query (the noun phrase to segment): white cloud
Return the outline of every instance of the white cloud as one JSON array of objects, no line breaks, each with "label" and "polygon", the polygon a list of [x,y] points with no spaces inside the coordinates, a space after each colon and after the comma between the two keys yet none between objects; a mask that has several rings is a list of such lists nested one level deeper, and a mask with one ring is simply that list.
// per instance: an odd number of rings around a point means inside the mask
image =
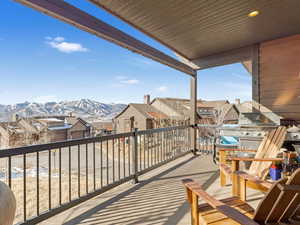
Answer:
[{"label": "white cloud", "polygon": [[77,43],[68,42],[64,41],[66,39],[62,37],[54,37],[56,38],[49,37],[45,37],[46,40],[48,40],[46,43],[51,46],[51,47],[56,49],[61,52],[65,53],[82,52],[87,52],[88,50],[88,49],[83,47],[81,44]]},{"label": "white cloud", "polygon": [[116,76],[115,79],[118,80],[124,80],[128,78],[125,76]]},{"label": "white cloud", "polygon": [[157,91],[162,92],[166,92],[168,88],[165,86],[161,86],[157,88]]},{"label": "white cloud", "polygon": [[121,80],[120,82],[124,84],[138,84],[139,82],[139,80],[133,79],[130,79],[126,80]]},{"label": "white cloud", "polygon": [[38,96],[33,98],[33,102],[41,103],[52,102],[56,102],[58,101],[57,96],[53,95],[48,95],[44,96]]},{"label": "white cloud", "polygon": [[116,87],[124,87],[126,85],[135,85],[140,83],[140,81],[136,79],[129,79],[129,78],[125,76],[119,75],[120,76],[116,76],[115,79],[116,80],[118,81],[111,86]]},{"label": "white cloud", "polygon": [[53,39],[54,41],[58,42],[62,42],[66,39],[63,37],[57,37]]}]

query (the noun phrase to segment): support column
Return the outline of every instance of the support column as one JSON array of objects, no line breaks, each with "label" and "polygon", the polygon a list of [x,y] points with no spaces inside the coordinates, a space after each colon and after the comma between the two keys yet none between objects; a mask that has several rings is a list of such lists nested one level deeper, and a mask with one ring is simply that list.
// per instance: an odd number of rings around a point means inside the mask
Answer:
[{"label": "support column", "polygon": [[196,132],[197,132],[195,124],[196,126],[197,122],[197,73],[196,75],[191,77],[190,84],[190,89],[191,93],[190,98],[190,125],[194,127],[191,128],[191,151],[195,154],[197,150],[196,139]]},{"label": "support column", "polygon": [[259,60],[259,44],[257,44],[253,46],[252,51],[252,99],[254,104],[252,108],[253,108],[253,112],[255,112],[258,110],[260,110],[260,81]]}]

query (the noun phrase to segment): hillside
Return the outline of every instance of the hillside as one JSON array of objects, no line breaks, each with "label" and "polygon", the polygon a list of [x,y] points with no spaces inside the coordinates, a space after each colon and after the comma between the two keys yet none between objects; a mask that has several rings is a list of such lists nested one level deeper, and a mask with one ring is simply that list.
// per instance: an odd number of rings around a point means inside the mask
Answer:
[{"label": "hillside", "polygon": [[71,113],[74,115],[81,117],[99,117],[108,119],[113,117],[124,109],[127,106],[124,104],[107,104],[88,99],[80,99],[82,100],[56,102],[38,103],[32,102],[34,103],[27,102],[11,105],[0,105],[0,120],[9,120],[13,114],[17,114],[23,117],[39,116],[46,115],[67,115]]}]

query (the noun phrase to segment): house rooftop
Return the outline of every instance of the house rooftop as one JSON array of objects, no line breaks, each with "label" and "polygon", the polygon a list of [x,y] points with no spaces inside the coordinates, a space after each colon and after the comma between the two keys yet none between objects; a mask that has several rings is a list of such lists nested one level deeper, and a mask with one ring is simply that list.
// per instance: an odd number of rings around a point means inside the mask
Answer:
[{"label": "house rooftop", "polygon": [[132,104],[128,104],[133,107],[141,113],[147,118],[166,118],[167,116],[162,112],[151,105],[147,104],[142,104],[130,103]]}]

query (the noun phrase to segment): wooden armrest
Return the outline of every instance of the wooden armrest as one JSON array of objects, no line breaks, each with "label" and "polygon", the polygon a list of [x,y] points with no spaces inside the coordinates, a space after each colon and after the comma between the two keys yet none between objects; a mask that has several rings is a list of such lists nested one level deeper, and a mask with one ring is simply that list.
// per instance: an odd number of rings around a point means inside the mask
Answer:
[{"label": "wooden armrest", "polygon": [[243,214],[237,210],[231,207],[216,199],[212,196],[205,192],[199,184],[195,182],[191,179],[184,179],[182,181],[185,187],[201,198],[212,207],[216,209],[223,214],[241,224],[254,225],[260,225],[251,219]]},{"label": "wooden armrest", "polygon": [[257,152],[257,150],[249,149],[220,149],[217,151],[232,151],[247,152]]},{"label": "wooden armrest", "polygon": [[230,157],[227,159],[234,161],[258,161],[267,162],[269,161],[274,162],[279,161],[283,161],[283,159],[281,158],[257,158],[241,157]]},{"label": "wooden armrest", "polygon": [[282,184],[278,183],[277,185],[280,190],[283,191],[289,191],[299,193],[300,191],[300,185],[296,185]]},{"label": "wooden armrest", "polygon": [[246,180],[250,181],[263,186],[268,189],[270,189],[273,184],[273,183],[268,181],[262,180],[259,178],[255,176],[242,171],[237,171],[234,173],[241,177],[245,179]]}]

